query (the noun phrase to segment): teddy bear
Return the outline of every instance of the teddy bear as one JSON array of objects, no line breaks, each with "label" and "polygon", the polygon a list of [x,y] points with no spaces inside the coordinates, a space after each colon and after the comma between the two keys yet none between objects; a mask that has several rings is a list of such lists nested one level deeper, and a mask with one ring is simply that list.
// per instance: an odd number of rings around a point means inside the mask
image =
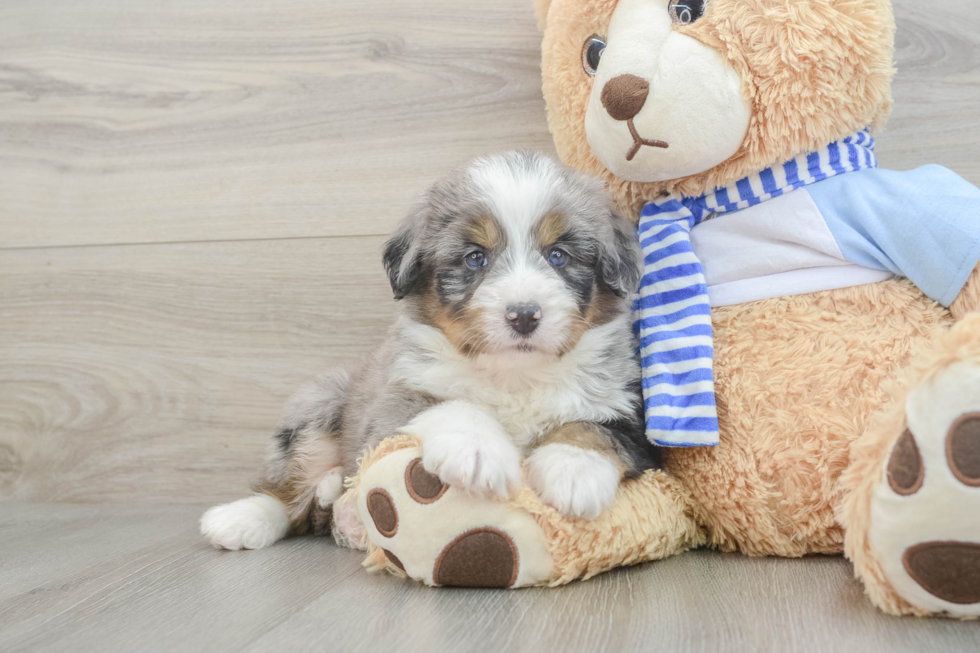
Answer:
[{"label": "teddy bear", "polygon": [[873,603],[886,613],[977,618],[980,612],[980,190],[939,165],[899,172],[878,169],[873,135],[884,126],[892,103],[894,20],[888,0],[534,0],[541,29],[543,89],[556,150],[565,164],[606,180],[619,211],[637,223],[645,270],[634,309],[649,438],[666,448],[664,467],[622,484],[613,506],[594,520],[564,518],[523,487],[506,502],[475,497],[446,486],[422,468],[419,434],[404,432],[367,454],[341,501],[356,506],[361,523],[339,528],[338,540],[370,550],[366,565],[436,585],[507,587],[562,584],[619,566],[662,558],[698,546],[756,556],[846,555]]}]

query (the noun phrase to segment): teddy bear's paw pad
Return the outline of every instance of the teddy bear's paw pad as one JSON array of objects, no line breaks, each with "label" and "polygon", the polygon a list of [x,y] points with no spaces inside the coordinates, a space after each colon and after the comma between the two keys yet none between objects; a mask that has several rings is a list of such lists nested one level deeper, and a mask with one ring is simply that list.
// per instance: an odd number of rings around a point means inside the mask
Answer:
[{"label": "teddy bear's paw pad", "polygon": [[415,458],[406,469],[406,488],[410,496],[419,503],[426,504],[433,503],[441,498],[449,486],[445,484],[435,475],[430,473],[424,468],[421,458]]},{"label": "teddy bear's paw pad", "polygon": [[923,461],[914,437],[910,430],[906,430],[896,443],[890,456],[887,468],[887,476],[890,487],[896,494],[907,496],[915,493],[921,488],[924,477],[924,468]]},{"label": "teddy bear's paw pad", "polygon": [[398,529],[398,514],[391,496],[384,489],[376,488],[368,492],[367,501],[368,512],[377,530],[384,536],[389,538],[395,535]]},{"label": "teddy bear's paw pad", "polygon": [[957,542],[926,542],[906,549],[903,562],[907,572],[924,589],[934,596],[951,603],[959,605],[980,604],[980,544]]},{"label": "teddy bear's paw pad", "polygon": [[396,555],[389,551],[381,549],[390,563],[400,570],[404,572],[405,570],[403,563],[398,559]]},{"label": "teddy bear's paw pad", "polygon": [[433,576],[436,584],[448,586],[499,588],[507,588],[513,586],[517,579],[519,568],[519,555],[513,540],[505,533],[497,529],[484,527],[475,529],[462,534],[449,543],[436,560]]},{"label": "teddy bear's paw pad", "polygon": [[870,541],[882,569],[895,591],[911,604],[934,613],[945,613],[960,617],[980,616],[980,366],[960,361],[952,365],[936,378],[913,389],[906,402],[907,429],[894,443],[885,466],[884,476],[872,500]]},{"label": "teddy bear's paw pad", "polygon": [[963,416],[954,425],[947,439],[947,457],[950,468],[959,481],[968,486],[973,487],[980,487],[980,414],[972,413]]},{"label": "teddy bear's paw pad", "polygon": [[363,473],[360,483],[359,509],[369,538],[385,555],[389,566],[429,585],[508,588],[539,584],[550,579],[553,566],[544,533],[531,515],[506,502],[468,493],[463,489],[447,485],[423,467],[420,448],[408,448],[390,454],[373,464]]}]

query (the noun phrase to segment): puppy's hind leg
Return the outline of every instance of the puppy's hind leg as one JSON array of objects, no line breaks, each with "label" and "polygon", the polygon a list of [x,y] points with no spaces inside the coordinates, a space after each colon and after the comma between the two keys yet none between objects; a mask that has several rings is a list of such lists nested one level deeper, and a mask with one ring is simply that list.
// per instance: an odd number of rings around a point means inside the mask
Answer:
[{"label": "puppy's hind leg", "polygon": [[288,403],[282,425],[273,439],[262,480],[254,488],[256,493],[251,497],[212,508],[201,518],[201,532],[215,547],[235,550],[264,548],[290,534],[299,535],[307,533],[326,534],[331,533],[332,505],[342,492],[342,460],[338,438],[349,377],[345,370],[337,370],[318,379],[295,394]]}]

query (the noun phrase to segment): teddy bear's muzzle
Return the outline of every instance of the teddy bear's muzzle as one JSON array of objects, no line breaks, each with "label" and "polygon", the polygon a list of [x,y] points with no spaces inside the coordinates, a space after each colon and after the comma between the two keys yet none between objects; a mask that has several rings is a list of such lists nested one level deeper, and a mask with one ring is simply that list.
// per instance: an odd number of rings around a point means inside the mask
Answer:
[{"label": "teddy bear's muzzle", "polygon": [[607,112],[614,120],[627,122],[628,128],[633,139],[633,144],[626,155],[627,161],[632,161],[643,145],[667,149],[668,145],[665,141],[642,138],[635,126],[633,119],[642,109],[646,102],[649,92],[649,82],[642,78],[631,74],[623,74],[610,79],[603,87],[600,99]]}]

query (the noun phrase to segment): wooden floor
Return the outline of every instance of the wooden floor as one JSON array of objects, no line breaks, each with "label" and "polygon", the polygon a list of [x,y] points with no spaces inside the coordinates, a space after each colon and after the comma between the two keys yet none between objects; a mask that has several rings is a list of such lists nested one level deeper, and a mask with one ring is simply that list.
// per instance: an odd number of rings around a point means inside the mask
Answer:
[{"label": "wooden floor", "polygon": [[200,510],[192,506],[0,504],[0,531],[5,545],[0,550],[0,651],[150,651],[219,653],[225,651],[484,651],[531,652],[706,651],[804,651],[868,653],[874,651],[980,651],[980,623],[888,618],[869,606],[843,558],[816,558],[803,562],[698,552],[611,573],[563,588],[506,591],[431,589],[383,574],[369,575],[360,567],[361,553],[336,547],[328,538],[297,538],[257,552],[217,552],[201,542],[193,523]]},{"label": "wooden floor", "polygon": [[[801,650],[979,649],[980,624],[888,619],[870,608],[843,559],[752,560],[703,552],[617,573],[562,590],[506,593],[426,590],[359,570],[359,556],[322,540],[301,540],[242,556],[207,549],[194,533],[201,504],[236,498],[246,490],[286,396],[313,373],[374,348],[392,318],[392,301],[379,261],[380,244],[419,191],[448,169],[478,154],[520,147],[553,152],[540,92],[539,43],[529,0],[126,0],[0,2],[0,515],[0,650],[216,650],[397,648],[402,643],[433,650],[524,649]],[[898,0],[896,107],[888,131],[878,136],[882,166],[900,169],[940,162],[980,185],[980,5],[974,0]]]}]

